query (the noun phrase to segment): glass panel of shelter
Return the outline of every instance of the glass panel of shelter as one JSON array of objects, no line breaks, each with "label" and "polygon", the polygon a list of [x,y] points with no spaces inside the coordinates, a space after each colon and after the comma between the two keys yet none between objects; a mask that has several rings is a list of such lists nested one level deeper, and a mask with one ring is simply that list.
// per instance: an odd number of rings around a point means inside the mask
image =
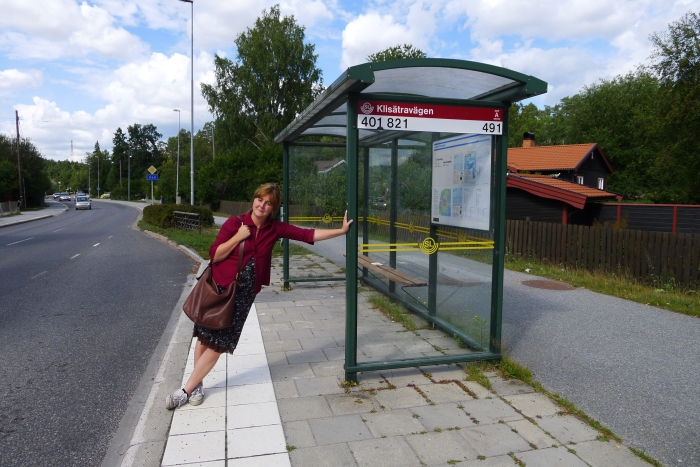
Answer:
[{"label": "glass panel of shelter", "polygon": [[[491,287],[493,236],[488,228],[482,231],[453,227],[438,227],[431,222],[431,179],[433,159],[433,141],[456,135],[426,132],[412,133],[383,132],[360,142],[359,196],[363,223],[358,238],[358,252],[369,259],[360,266],[364,280],[391,297],[402,302],[415,313],[403,316],[403,323],[394,322],[362,307],[358,308],[357,362],[364,363],[427,358],[470,353],[474,351],[488,351],[491,308]],[[432,251],[420,248],[429,237],[440,243],[448,242],[451,248]]]}]

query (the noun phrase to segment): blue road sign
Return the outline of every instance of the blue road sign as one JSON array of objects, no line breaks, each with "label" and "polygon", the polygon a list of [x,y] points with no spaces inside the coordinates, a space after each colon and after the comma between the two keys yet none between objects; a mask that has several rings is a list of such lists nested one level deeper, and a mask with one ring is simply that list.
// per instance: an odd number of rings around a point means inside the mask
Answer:
[{"label": "blue road sign", "polygon": [[158,174],[147,174],[147,180],[152,181],[157,181],[159,178]]}]

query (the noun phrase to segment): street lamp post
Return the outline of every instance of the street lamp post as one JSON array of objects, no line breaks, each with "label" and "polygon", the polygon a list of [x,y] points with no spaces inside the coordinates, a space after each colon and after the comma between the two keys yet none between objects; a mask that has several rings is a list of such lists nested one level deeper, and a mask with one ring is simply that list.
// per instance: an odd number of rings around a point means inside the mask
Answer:
[{"label": "street lamp post", "polygon": [[179,167],[180,145],[180,119],[181,113],[179,109],[174,109],[174,111],[178,112],[178,143],[177,156],[176,179],[176,195],[175,199],[177,204],[177,200],[179,193]]},{"label": "street lamp post", "polygon": [[193,52],[193,0],[178,0],[191,4],[191,137],[190,166],[191,188],[191,198],[190,196],[191,205],[194,205],[194,112],[193,105],[194,87],[193,64],[194,59]]},{"label": "street lamp post", "polygon": [[128,201],[130,201],[130,160],[132,156],[131,155],[131,154],[129,150],[128,168]]}]

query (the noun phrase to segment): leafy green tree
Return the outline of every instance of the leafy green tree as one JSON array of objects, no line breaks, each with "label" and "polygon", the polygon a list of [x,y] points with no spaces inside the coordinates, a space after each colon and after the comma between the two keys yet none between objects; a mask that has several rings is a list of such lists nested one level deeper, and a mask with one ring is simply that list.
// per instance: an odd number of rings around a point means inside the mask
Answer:
[{"label": "leafy green tree", "polygon": [[131,155],[131,180],[145,178],[148,169],[152,164],[155,168],[161,165],[163,155],[160,151],[158,143],[162,135],[153,124],[135,124],[127,127],[128,137],[127,141],[129,154]]},{"label": "leafy green tree", "polygon": [[253,28],[249,28],[236,38],[237,58],[233,61],[217,55],[215,59],[215,85],[202,84],[202,93],[216,119],[217,136],[224,150],[242,145],[250,145],[259,149],[266,144],[272,144],[275,136],[312,102],[323,91],[321,71],[316,65],[315,45],[304,43],[305,29],[297,24],[293,16],[281,16],[279,5],[274,5],[257,19]]},{"label": "leafy green tree", "polygon": [[366,58],[368,62],[376,62],[393,60],[415,58],[425,58],[427,57],[426,53],[410,44],[406,44],[402,45],[396,45],[370,55]]},{"label": "leafy green tree", "polygon": [[654,47],[652,55],[652,68],[662,84],[658,115],[659,138],[664,141],[654,168],[655,174],[658,181],[656,197],[660,202],[673,202],[696,203],[700,202],[700,142],[698,138],[700,131],[700,15],[689,11],[680,19],[670,24],[668,30],[662,33],[653,33],[650,38]]},{"label": "leafy green tree", "polygon": [[45,169],[45,160],[29,138],[20,139],[19,145],[23,183],[23,192],[19,193],[19,172],[17,166],[17,140],[0,133],[0,197],[4,196],[17,198],[26,196],[26,205],[30,207],[40,205],[45,193],[51,190],[52,186]]}]

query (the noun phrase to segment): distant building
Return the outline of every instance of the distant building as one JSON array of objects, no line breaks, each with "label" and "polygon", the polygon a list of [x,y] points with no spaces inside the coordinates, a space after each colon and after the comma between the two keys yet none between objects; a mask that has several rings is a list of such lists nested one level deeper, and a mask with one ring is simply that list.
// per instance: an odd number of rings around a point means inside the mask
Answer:
[{"label": "distant building", "polygon": [[507,172],[506,220],[524,220],[528,218],[533,221],[581,224],[588,225],[592,222],[600,202],[610,200],[622,201],[621,195],[607,191],[607,177],[614,172],[599,146],[595,143],[549,146],[536,146],[534,135],[526,132],[523,137],[523,146],[519,148],[508,148]]}]

